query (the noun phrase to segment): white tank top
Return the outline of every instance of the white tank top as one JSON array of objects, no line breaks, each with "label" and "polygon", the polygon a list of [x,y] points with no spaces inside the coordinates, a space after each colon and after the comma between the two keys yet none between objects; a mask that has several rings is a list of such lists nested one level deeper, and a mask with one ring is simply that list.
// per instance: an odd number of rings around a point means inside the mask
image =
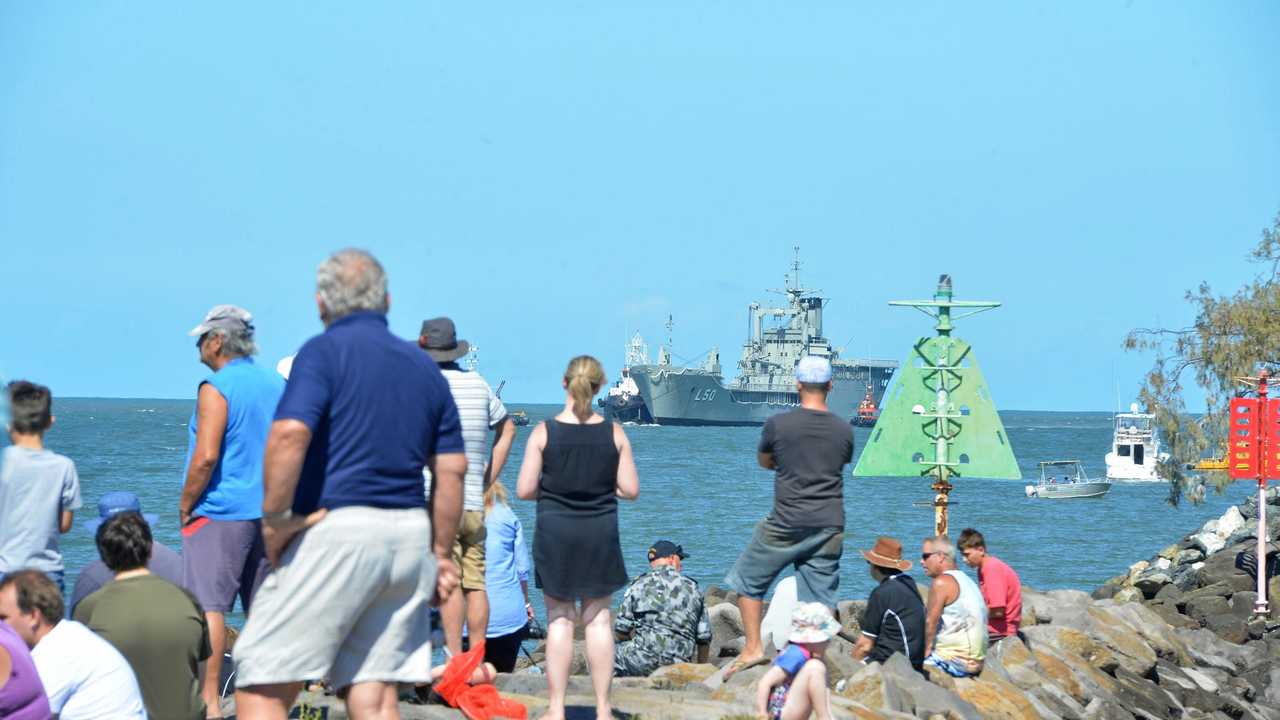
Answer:
[{"label": "white tank top", "polygon": [[987,647],[987,608],[979,587],[968,575],[959,570],[950,570],[945,573],[955,579],[959,587],[959,596],[950,604],[944,607],[934,645],[934,653],[943,658],[956,661],[967,667],[972,672],[980,671]]}]

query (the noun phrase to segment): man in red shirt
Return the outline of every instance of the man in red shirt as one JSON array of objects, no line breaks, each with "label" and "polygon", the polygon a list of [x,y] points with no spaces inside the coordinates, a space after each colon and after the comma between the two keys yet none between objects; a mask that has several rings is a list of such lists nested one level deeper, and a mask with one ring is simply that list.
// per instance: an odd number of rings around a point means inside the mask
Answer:
[{"label": "man in red shirt", "polygon": [[982,594],[988,607],[988,626],[989,642],[993,644],[1006,637],[1017,634],[1021,619],[1022,604],[1020,579],[1015,571],[1006,563],[987,553],[984,537],[979,531],[967,527],[961,533],[957,544],[963,555],[966,564],[976,569]]}]

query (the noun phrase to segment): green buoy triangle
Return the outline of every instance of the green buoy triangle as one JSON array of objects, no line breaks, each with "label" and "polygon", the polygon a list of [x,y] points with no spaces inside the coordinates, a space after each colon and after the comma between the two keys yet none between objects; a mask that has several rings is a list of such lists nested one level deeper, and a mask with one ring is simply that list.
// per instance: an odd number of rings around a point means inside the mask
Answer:
[{"label": "green buoy triangle", "polygon": [[[937,418],[923,417],[912,410],[918,406],[924,407],[926,413],[936,413],[938,382],[944,383],[948,393],[947,414],[956,416],[943,419],[948,431],[947,457],[955,474],[964,477],[1018,479],[1022,477],[1005,430],[971,347],[967,342],[953,336],[934,336],[920,339],[912,349],[882,407],[878,420],[853,472],[856,477],[920,477],[928,473],[936,454]],[[939,369],[933,366],[939,357],[949,357],[948,369]]]}]

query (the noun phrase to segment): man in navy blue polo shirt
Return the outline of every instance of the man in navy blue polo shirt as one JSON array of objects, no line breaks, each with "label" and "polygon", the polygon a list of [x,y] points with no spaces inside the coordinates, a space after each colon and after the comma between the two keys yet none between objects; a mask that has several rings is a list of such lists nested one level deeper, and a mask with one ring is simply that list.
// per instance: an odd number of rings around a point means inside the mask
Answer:
[{"label": "man in navy blue polo shirt", "polygon": [[[297,354],[271,429],[264,462],[263,538],[273,569],[261,587],[236,649],[238,716],[250,718],[285,718],[304,680],[323,677],[344,693],[351,718],[381,717],[395,710],[397,682],[428,682],[431,662],[429,606],[433,596],[447,597],[457,585],[459,573],[450,556],[462,508],[463,476],[467,467],[458,413],[447,382],[433,360],[414,345],[390,334],[386,318],[389,301],[385,272],[371,254],[345,249],[328,258],[318,269],[317,300],[326,332],[308,341]],[[430,467],[434,479],[430,518],[423,492],[422,467]]]}]

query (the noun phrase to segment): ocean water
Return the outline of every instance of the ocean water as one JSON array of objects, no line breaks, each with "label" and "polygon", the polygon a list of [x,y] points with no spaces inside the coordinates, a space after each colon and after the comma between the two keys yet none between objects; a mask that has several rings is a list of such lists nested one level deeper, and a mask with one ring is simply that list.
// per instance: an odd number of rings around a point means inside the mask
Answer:
[{"label": "ocean water", "polygon": [[[1110,414],[1008,411],[1001,414],[1026,481],[956,479],[950,516],[953,536],[969,525],[984,532],[991,552],[1015,567],[1025,584],[1040,589],[1065,588],[1092,589],[1244,499],[1253,486],[1240,482],[1222,494],[1210,493],[1204,505],[1167,506],[1165,484],[1116,484],[1105,498],[1051,501],[1025,498],[1024,485],[1038,477],[1037,462],[1052,459],[1080,459],[1091,476],[1103,474],[1103,457],[1110,447]],[[620,525],[628,572],[633,576],[646,569],[645,553],[653,540],[665,538],[683,545],[689,555],[684,571],[705,585],[721,582],[750,537],[753,525],[771,509],[773,474],[756,466],[755,451],[760,429],[627,426],[642,483],[639,500],[620,504]],[[62,537],[69,590],[80,568],[97,557],[92,537],[80,524],[96,514],[97,500],[108,491],[127,489],[139,494],[145,511],[159,513],[156,538],[178,550],[177,504],[193,401],[71,398],[55,400],[56,424],[46,438],[48,447],[72,458],[79,468],[84,504],[72,532]],[[919,540],[932,531],[932,509],[912,504],[932,499],[927,481],[921,479],[848,477],[844,488],[847,522],[840,597],[865,598],[872,585],[859,550],[869,548],[878,534],[894,535],[904,542],[906,557],[919,560]],[[529,428],[522,428],[501,480],[513,491]],[[513,499],[513,505],[531,540],[535,504]],[[558,413],[559,406],[510,404],[526,410],[534,422]],[[871,430],[855,429],[859,450]]]}]

